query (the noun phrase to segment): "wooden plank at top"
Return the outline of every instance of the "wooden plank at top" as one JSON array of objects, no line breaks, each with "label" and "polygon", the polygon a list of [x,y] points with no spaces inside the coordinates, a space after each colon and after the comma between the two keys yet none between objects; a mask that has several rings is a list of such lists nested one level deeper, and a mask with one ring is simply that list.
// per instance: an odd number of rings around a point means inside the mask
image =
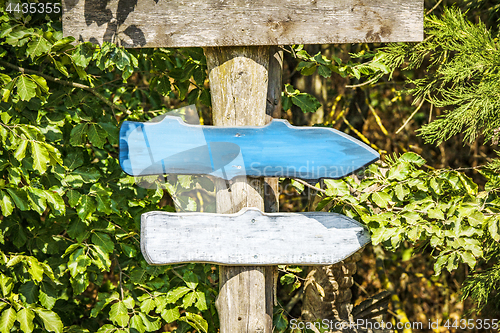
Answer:
[{"label": "wooden plank at top", "polygon": [[165,116],[162,121],[145,123],[125,121],[120,128],[120,151],[119,158],[121,167],[128,175],[139,176],[161,174],[208,174],[229,180],[237,176],[270,177],[289,177],[307,179],[331,178],[337,179],[353,173],[379,159],[379,154],[367,145],[335,129],[324,127],[293,127],[285,120],[274,119],[270,124],[261,127],[253,126],[231,127],[205,126],[185,124],[180,117]]},{"label": "wooden plank at top", "polygon": [[65,36],[72,36],[82,41],[89,41],[100,44],[105,41],[114,42],[126,47],[189,47],[267,45],[318,44],[379,42],[414,42],[423,40],[423,0],[211,0],[63,0],[63,31]]},{"label": "wooden plank at top", "polygon": [[191,213],[147,212],[141,215],[141,247],[143,255],[149,264],[160,265],[189,262],[203,262],[227,265],[270,265],[285,264],[308,265],[326,265],[340,262],[366,245],[370,240],[369,232],[364,226],[352,219],[340,214],[323,212],[291,213],[263,213],[255,208],[245,208],[235,214]]}]

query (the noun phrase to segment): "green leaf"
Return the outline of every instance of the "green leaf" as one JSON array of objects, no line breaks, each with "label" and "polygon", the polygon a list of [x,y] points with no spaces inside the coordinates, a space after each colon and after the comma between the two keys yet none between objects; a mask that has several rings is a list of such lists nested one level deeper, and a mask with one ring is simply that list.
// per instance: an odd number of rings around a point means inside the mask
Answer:
[{"label": "green leaf", "polygon": [[50,42],[45,39],[46,38],[39,36],[41,37],[36,37],[31,41],[28,44],[27,51],[26,49],[26,54],[32,58],[33,59],[38,56],[49,51],[51,47],[51,46]]},{"label": "green leaf", "polygon": [[70,136],[70,144],[74,146],[81,146],[86,143],[87,129],[88,126],[87,123],[80,123],[75,126],[71,131]]},{"label": "green leaf", "polygon": [[15,321],[17,317],[17,314],[14,308],[10,307],[9,308],[3,311],[0,317],[0,332],[3,333],[9,333],[14,324]]},{"label": "green leaf", "polygon": [[47,167],[47,163],[49,162],[49,155],[47,150],[43,145],[39,143],[34,141],[30,141],[31,145],[31,150],[33,161],[33,167],[42,174],[46,171]]},{"label": "green leaf", "polygon": [[185,309],[191,306],[192,306],[196,299],[196,294],[193,290],[193,292],[189,293],[188,294],[184,296],[182,303],[183,308],[185,308]]},{"label": "green leaf", "polygon": [[71,254],[68,263],[68,268],[72,277],[76,277],[77,275],[82,274],[87,271],[87,267],[91,265],[91,260],[88,256],[84,254],[79,254],[83,252],[83,248],[82,250],[81,248]]},{"label": "green leaf", "polygon": [[144,333],[146,330],[146,328],[140,315],[136,314],[134,314],[131,319],[130,322],[130,327],[135,329],[136,330],[140,333]]},{"label": "green leaf", "polygon": [[399,159],[399,161],[406,162],[414,164],[418,165],[416,166],[421,166],[425,164],[426,162],[427,161],[417,154],[415,153],[410,152],[403,154]]},{"label": "green leaf", "polygon": [[208,329],[208,324],[204,318],[197,314],[186,312],[186,315],[183,317],[181,317],[178,319],[187,323],[197,330],[202,332],[207,333]]},{"label": "green leaf", "polygon": [[27,303],[32,304],[37,302],[38,300],[38,287],[33,281],[29,281],[25,283],[19,288],[19,293],[25,298]]},{"label": "green leaf", "polygon": [[14,152],[14,159],[15,157],[18,161],[22,161],[24,159],[26,151],[27,146],[29,141],[27,140],[21,140],[21,142]]},{"label": "green leaf", "polygon": [[198,278],[194,272],[190,271],[186,271],[183,276],[183,279],[187,286],[192,289],[195,289],[199,283]]},{"label": "green leaf", "polygon": [[180,315],[179,311],[179,307],[172,305],[168,304],[165,309],[161,312],[161,316],[167,323],[171,323],[179,319]]},{"label": "green leaf", "polygon": [[78,191],[72,189],[66,192],[66,197],[67,195],[69,205],[74,208],[79,202],[81,195]]},{"label": "green leaf", "polygon": [[325,183],[327,187],[326,194],[329,196],[342,196],[349,195],[350,191],[348,186],[345,181],[341,180],[325,179],[324,182]]},{"label": "green leaf", "polygon": [[43,283],[40,288],[38,297],[41,304],[46,308],[50,310],[53,308],[58,298],[58,296],[56,290],[48,283]]},{"label": "green leaf", "polygon": [[77,46],[71,57],[75,64],[83,68],[86,68],[89,64],[92,59],[94,51],[94,47],[92,43],[88,42],[84,43],[82,43],[78,45]]},{"label": "green leaf", "polygon": [[467,251],[468,252],[462,252],[460,253],[462,258],[464,262],[468,264],[471,269],[475,269],[474,268],[476,264],[476,259],[473,255],[472,253]]},{"label": "green leaf", "polygon": [[488,230],[491,236],[495,241],[500,242],[500,235],[499,220],[495,215],[494,217],[490,217],[488,221]]},{"label": "green leaf", "polygon": [[36,259],[31,257],[27,257],[28,268],[28,272],[33,280],[39,282],[41,282],[43,278],[44,269],[40,263]]},{"label": "green leaf", "polygon": [[14,207],[11,199],[7,194],[5,191],[0,191],[0,196],[1,196],[0,200],[0,204],[1,214],[6,217],[12,214],[13,210]]},{"label": "green leaf", "polygon": [[108,253],[112,253],[114,249],[114,244],[109,235],[104,233],[98,232],[97,232],[93,234],[91,238],[93,243],[101,247],[104,252]]},{"label": "green leaf", "polygon": [[428,217],[432,219],[436,219],[443,220],[445,219],[444,212],[437,208],[432,208],[428,210]]},{"label": "green leaf", "polygon": [[447,262],[449,256],[447,255],[441,255],[436,261],[434,265],[435,276],[438,276],[441,272],[445,263]]},{"label": "green leaf", "polygon": [[147,332],[154,332],[158,331],[161,327],[161,322],[158,317],[154,318],[144,313],[140,312],[138,315],[140,316]]},{"label": "green leaf", "polygon": [[464,174],[460,173],[458,175],[468,194],[472,196],[473,196],[477,195],[478,191],[478,187],[477,184],[475,184],[473,180]]},{"label": "green leaf", "polygon": [[46,208],[46,204],[45,191],[42,190],[34,187],[29,187],[28,190],[28,198],[32,208],[40,214],[44,212]]},{"label": "green leaf", "polygon": [[54,312],[53,311],[40,308],[35,308],[35,313],[39,316],[43,323],[45,330],[52,332],[58,333],[62,333],[63,329],[63,324],[59,316]]},{"label": "green leaf", "polygon": [[195,292],[197,301],[196,301],[195,305],[200,311],[204,311],[208,309],[206,301],[206,297],[204,292],[200,291],[197,291]]},{"label": "green leaf", "polygon": [[30,309],[26,308],[22,308],[17,314],[16,320],[17,318],[17,320],[20,324],[21,331],[25,333],[30,333],[33,331],[34,327],[34,320],[35,316],[34,312]]},{"label": "green leaf", "polygon": [[391,196],[388,194],[384,192],[374,192],[371,197],[374,203],[381,208],[386,208],[390,200],[391,200]]},{"label": "green leaf", "polygon": [[[119,331],[116,327],[110,324],[105,324],[98,329],[97,333],[114,333],[115,331]],[[120,332],[124,332],[122,331],[120,330]]]},{"label": "green leaf", "polygon": [[90,142],[95,146],[102,149],[104,144],[106,143],[107,133],[100,125],[95,123],[92,123],[88,125],[88,130],[87,134]]},{"label": "green leaf", "polygon": [[82,195],[79,202],[78,206],[76,208],[78,216],[83,220],[87,220],[96,210],[96,206],[95,202],[93,198],[87,195]]},{"label": "green leaf", "polygon": [[174,303],[179,299],[182,297],[191,290],[190,288],[183,286],[181,286],[174,289],[169,290],[167,294],[166,302],[170,303]]},{"label": "green leaf", "polygon": [[401,184],[397,184],[395,188],[395,193],[398,200],[403,201],[408,194],[410,193],[409,189],[405,186]]},{"label": "green leaf", "polygon": [[30,209],[26,192],[24,190],[8,188],[4,188],[9,194],[12,199],[16,205],[16,207],[20,209],[21,211],[25,211]]},{"label": "green leaf", "polygon": [[18,92],[20,98],[24,101],[28,101],[32,98],[36,96],[36,84],[34,81],[27,77],[23,75],[22,75],[17,78],[16,82],[17,94]]},{"label": "green leaf", "polygon": [[56,215],[64,215],[66,211],[66,207],[64,201],[60,195],[56,192],[51,190],[47,190],[46,192],[45,190],[45,197],[52,210],[55,214]]},{"label": "green leaf", "polygon": [[5,297],[9,297],[10,295],[10,293],[14,285],[13,283],[13,279],[4,275],[5,274],[0,274],[0,286],[2,293],[3,296]]},{"label": "green leaf", "polygon": [[122,327],[124,327],[128,325],[130,317],[129,317],[127,308],[126,307],[123,303],[124,302],[119,301],[111,306],[109,314],[109,317],[113,323]]},{"label": "green leaf", "polygon": [[69,170],[73,170],[83,165],[84,161],[82,153],[78,150],[79,151],[73,151],[69,153],[67,157],[64,158],[64,166],[68,168]]},{"label": "green leaf", "polygon": [[37,75],[32,74],[31,77],[35,83],[36,83],[43,93],[47,93],[49,92],[49,88],[45,79],[45,78],[42,77]]},{"label": "green leaf", "polygon": [[141,311],[145,313],[148,313],[152,311],[156,306],[154,299],[150,298],[146,298],[148,299],[143,300],[140,306]]},{"label": "green leaf", "polygon": [[310,112],[314,112],[319,108],[321,107],[321,103],[313,96],[309,94],[301,93],[300,94],[294,95],[290,97],[293,104],[294,104],[300,108],[304,113]]}]

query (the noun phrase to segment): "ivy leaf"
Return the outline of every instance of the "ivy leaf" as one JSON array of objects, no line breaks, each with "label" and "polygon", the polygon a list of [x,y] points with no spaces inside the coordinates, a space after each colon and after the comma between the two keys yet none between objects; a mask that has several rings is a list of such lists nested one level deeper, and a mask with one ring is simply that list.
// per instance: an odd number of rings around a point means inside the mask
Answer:
[{"label": "ivy leaf", "polygon": [[35,308],[35,313],[39,316],[43,323],[45,330],[52,332],[58,333],[62,333],[63,329],[63,324],[60,318],[55,312],[41,308]]},{"label": "ivy leaf", "polygon": [[30,333],[33,331],[34,327],[34,321],[35,315],[33,311],[31,309],[27,308],[22,308],[17,314],[16,320],[20,323],[21,332]]},{"label": "ivy leaf", "polygon": [[14,324],[15,321],[17,317],[16,311],[11,307],[9,307],[9,308],[3,311],[0,317],[0,332],[3,333],[9,333]]},{"label": "ivy leaf", "polygon": [[22,75],[17,78],[16,82],[17,94],[18,92],[20,98],[24,101],[28,101],[32,98],[36,96],[36,83],[27,77],[23,75]]}]

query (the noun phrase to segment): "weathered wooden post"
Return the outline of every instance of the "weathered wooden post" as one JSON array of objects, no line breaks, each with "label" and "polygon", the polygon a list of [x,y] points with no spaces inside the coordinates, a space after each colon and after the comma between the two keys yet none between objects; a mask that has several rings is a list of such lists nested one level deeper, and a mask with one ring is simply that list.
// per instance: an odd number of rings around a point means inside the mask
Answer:
[{"label": "weathered wooden post", "polygon": [[[368,242],[369,236],[364,228],[348,218],[329,213],[261,214],[266,207],[264,192],[266,177],[295,177],[308,179],[340,178],[375,160],[379,156],[362,144],[330,129],[305,129],[300,131],[276,120],[262,130],[248,126],[262,126],[270,122],[270,115],[276,116],[281,82],[279,66],[269,68],[270,58],[276,55],[275,45],[405,41],[420,41],[423,36],[423,0],[193,0],[189,1],[175,0],[63,0],[63,26],[65,35],[71,35],[80,40],[97,42],[112,41],[126,47],[204,47],[207,60],[212,96],[214,126],[231,127],[227,132],[200,126],[201,140],[192,137],[175,149],[151,144],[144,138],[175,133],[182,136],[189,130],[176,120],[166,118],[156,125],[125,122],[121,130],[120,164],[127,173],[137,175],[147,173],[212,174],[217,176],[217,212],[224,215],[187,213],[183,214],[152,212],[143,215],[141,243],[146,260],[152,264],[167,264],[177,262],[212,262],[222,264],[220,272],[220,294],[217,301],[222,333],[249,332],[272,332],[273,282],[274,265],[283,264],[325,265],[335,263],[345,258]],[[191,243],[189,254],[171,251],[184,242]],[[239,162],[216,166],[216,157]],[[301,154],[307,144],[317,147],[309,154]],[[268,180],[276,194],[278,181]],[[291,147],[286,145],[286,140],[277,140],[282,136],[293,141]],[[274,199],[274,205],[267,205],[268,210],[277,211],[277,203]],[[197,154],[182,153],[196,148]],[[192,244],[192,237],[200,237],[196,244]]]}]

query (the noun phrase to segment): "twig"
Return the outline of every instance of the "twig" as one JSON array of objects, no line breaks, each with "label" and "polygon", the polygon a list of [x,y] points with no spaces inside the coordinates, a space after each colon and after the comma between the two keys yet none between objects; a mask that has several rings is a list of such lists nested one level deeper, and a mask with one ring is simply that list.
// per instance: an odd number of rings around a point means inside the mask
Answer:
[{"label": "twig", "polygon": [[433,8],[426,12],[426,15],[428,15],[433,11],[440,5],[443,0],[439,0]]},{"label": "twig", "polygon": [[422,101],[421,102],[415,110],[405,122],[395,133],[396,134],[397,134],[403,130],[409,122],[420,109],[422,106],[425,100],[426,99],[422,97]]},{"label": "twig", "polygon": [[380,74],[365,82],[359,84],[353,85],[347,85],[344,87],[349,88],[356,88],[364,86],[376,81],[382,77],[383,75],[384,74],[380,75]]},{"label": "twig", "polygon": [[18,71],[24,74],[26,73],[38,75],[50,81],[58,83],[63,85],[82,89],[88,91],[94,95],[106,104],[113,109],[116,109],[122,112],[130,115],[131,111],[127,110],[125,107],[115,104],[92,88],[86,85],[65,80],[64,80],[50,76],[38,71],[17,66],[4,61],[0,60],[0,64],[2,65]]},{"label": "twig", "polygon": [[326,193],[326,191],[320,188],[318,188],[302,180],[298,179],[294,179],[294,181],[301,183],[301,184],[306,186],[317,191],[322,193]]},{"label": "twig", "polygon": [[303,288],[300,288],[284,308],[284,310],[289,314],[294,307],[303,297]]}]

